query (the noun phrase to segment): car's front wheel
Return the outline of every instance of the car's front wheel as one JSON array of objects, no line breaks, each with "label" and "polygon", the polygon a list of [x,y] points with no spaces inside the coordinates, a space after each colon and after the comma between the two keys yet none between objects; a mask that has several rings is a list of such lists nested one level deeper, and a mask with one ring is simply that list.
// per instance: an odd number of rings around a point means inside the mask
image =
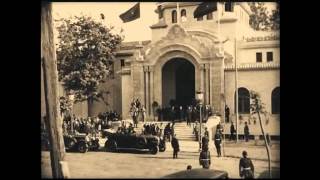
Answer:
[{"label": "car's front wheel", "polygon": [[157,154],[158,150],[158,147],[156,145],[154,148],[153,146],[150,150],[151,154]]},{"label": "car's front wheel", "polygon": [[84,153],[87,152],[89,147],[88,146],[86,142],[82,141],[78,143],[78,150],[80,153]]},{"label": "car's front wheel", "polygon": [[115,141],[111,140],[107,140],[105,144],[105,147],[106,151],[110,151],[115,152],[117,148],[117,145]]}]

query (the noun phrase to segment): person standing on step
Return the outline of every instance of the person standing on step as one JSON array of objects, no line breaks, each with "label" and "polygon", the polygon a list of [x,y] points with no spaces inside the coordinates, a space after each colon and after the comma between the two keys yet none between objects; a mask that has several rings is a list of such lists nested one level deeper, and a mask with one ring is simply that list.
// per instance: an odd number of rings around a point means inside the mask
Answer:
[{"label": "person standing on step", "polygon": [[179,147],[179,143],[178,138],[177,140],[175,133],[172,138],[171,143],[173,150],[173,159],[178,158],[178,152],[180,151]]}]

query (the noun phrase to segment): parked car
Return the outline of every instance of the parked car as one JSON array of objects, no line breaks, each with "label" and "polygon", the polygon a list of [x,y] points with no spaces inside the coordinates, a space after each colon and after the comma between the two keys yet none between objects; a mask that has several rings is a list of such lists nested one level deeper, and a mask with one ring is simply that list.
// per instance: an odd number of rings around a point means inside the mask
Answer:
[{"label": "parked car", "polygon": [[88,151],[89,150],[98,150],[100,145],[99,144],[99,139],[91,136],[90,134],[79,133],[79,134],[64,135],[64,139],[65,147],[67,151],[78,151],[82,153],[84,153]]},{"label": "parked car", "polygon": [[209,169],[197,168],[198,169],[185,170],[181,171],[168,175],[162,178],[169,179],[208,179],[228,179],[228,173],[225,171]]},{"label": "parked car", "polygon": [[120,150],[129,150],[146,151],[155,154],[159,151],[161,152],[165,151],[166,148],[165,143],[163,139],[153,135],[139,135],[134,133],[132,134],[128,134],[108,132],[109,133],[106,133],[107,140],[105,144],[105,150],[114,152]]}]

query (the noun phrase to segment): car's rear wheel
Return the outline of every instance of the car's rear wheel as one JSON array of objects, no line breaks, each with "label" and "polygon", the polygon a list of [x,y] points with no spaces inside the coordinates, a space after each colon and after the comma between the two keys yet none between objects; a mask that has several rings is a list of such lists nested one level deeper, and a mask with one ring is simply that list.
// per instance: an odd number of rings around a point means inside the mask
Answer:
[{"label": "car's rear wheel", "polygon": [[78,151],[81,153],[86,153],[88,151],[88,147],[87,143],[86,143],[82,141],[78,143]]},{"label": "car's rear wheel", "polygon": [[160,153],[161,152],[163,152],[167,149],[164,147],[163,147],[159,148]]},{"label": "car's rear wheel", "polygon": [[107,140],[105,144],[105,147],[106,151],[110,151],[115,152],[117,148],[117,145],[115,141],[111,140]]},{"label": "car's rear wheel", "polygon": [[153,146],[150,150],[151,154],[157,154],[158,150],[158,147],[156,145],[154,148]]}]

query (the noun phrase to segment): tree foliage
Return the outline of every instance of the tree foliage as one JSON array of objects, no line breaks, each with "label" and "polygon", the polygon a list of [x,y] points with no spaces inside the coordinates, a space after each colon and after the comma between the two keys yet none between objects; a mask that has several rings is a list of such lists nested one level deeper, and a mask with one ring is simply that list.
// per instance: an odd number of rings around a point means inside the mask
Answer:
[{"label": "tree foliage", "polygon": [[272,13],[270,13],[265,5],[265,3],[261,2],[248,2],[249,5],[252,12],[252,13],[250,16],[250,22],[249,22],[251,27],[256,30],[260,30],[264,31],[269,30],[279,30],[280,28],[280,8],[278,2],[275,10],[272,10]]},{"label": "tree foliage", "polygon": [[70,98],[63,96],[62,95],[59,99],[60,103],[60,112],[63,114],[67,112],[71,112],[70,111],[72,107],[72,103],[71,100],[68,99]]},{"label": "tree foliage", "polygon": [[75,95],[75,102],[87,100],[89,99],[98,100],[104,95],[98,90],[99,84],[104,83],[106,78],[108,78],[112,73],[112,65],[114,58],[114,53],[123,39],[122,35],[111,33],[113,27],[107,27],[100,22],[96,21],[90,17],[82,15],[80,16],[76,16],[69,18],[62,18],[57,20],[58,26],[57,25],[59,43],[57,46],[57,66],[59,74],[59,81],[63,82],[64,88],[68,91],[73,91]]}]

